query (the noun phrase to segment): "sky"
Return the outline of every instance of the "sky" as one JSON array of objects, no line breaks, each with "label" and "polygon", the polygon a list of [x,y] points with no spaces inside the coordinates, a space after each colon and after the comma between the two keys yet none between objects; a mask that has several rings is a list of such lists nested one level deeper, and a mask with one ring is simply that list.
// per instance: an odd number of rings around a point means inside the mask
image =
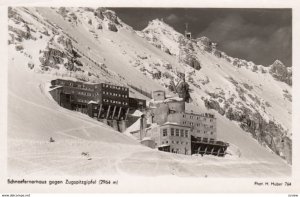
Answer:
[{"label": "sky", "polygon": [[205,36],[218,43],[218,48],[231,56],[240,58],[267,66],[271,64],[277,59],[281,61],[287,66],[292,66],[292,9],[239,9],[195,8],[109,8],[115,11],[121,20],[131,26],[136,30],[142,30],[147,26],[149,21],[157,18],[162,19],[180,33],[183,33],[185,29],[185,23],[188,23],[189,29],[192,33],[193,38]]}]

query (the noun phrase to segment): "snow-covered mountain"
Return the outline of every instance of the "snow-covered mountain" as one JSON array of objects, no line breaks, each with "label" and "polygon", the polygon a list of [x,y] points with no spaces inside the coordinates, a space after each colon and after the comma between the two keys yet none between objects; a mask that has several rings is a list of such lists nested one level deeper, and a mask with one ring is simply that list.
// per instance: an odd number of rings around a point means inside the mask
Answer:
[{"label": "snow-covered mountain", "polygon": [[[113,11],[99,8],[9,8],[9,38],[8,42],[9,56],[9,104],[8,108],[9,166],[12,172],[25,173],[21,163],[33,157],[32,153],[41,154],[45,151],[57,151],[60,147],[59,159],[56,155],[46,154],[45,160],[37,159],[33,161],[37,165],[48,166],[32,173],[43,173],[56,167],[55,162],[66,163],[66,154],[71,154],[76,161],[82,161],[81,151],[90,151],[95,158],[91,161],[85,162],[87,172],[98,172],[160,175],[203,176],[286,176],[290,174],[290,166],[283,161],[291,162],[291,116],[291,82],[292,72],[279,61],[275,61],[273,65],[267,67],[229,56],[217,49],[216,45],[206,37],[189,40],[162,21],[153,19],[143,31],[136,31],[122,21]],[[145,148],[126,136],[115,132],[110,132],[110,128],[99,122],[90,119],[85,115],[62,109],[47,96],[46,85],[51,79],[59,78],[74,79],[90,82],[104,82],[134,86],[148,92],[163,88],[171,96],[170,82],[179,80],[181,73],[185,74],[186,81],[190,84],[192,102],[187,104],[188,110],[196,112],[215,111],[218,121],[218,138],[228,142],[234,147],[238,147],[241,157],[217,158],[209,158],[188,157],[168,154]],[[24,140],[33,145],[23,149],[27,154],[20,154],[17,147]],[[109,160],[115,165],[110,169],[98,169],[108,160],[102,160],[101,156]],[[51,135],[57,140],[57,147],[52,147],[46,142]],[[144,99],[148,98],[130,88],[130,95]],[[254,170],[245,173],[231,166],[238,166],[242,169],[249,168]],[[147,165],[161,165],[155,172]],[[75,168],[69,168],[68,174],[76,173]],[[69,150],[67,145],[76,146],[76,149]],[[60,168],[55,171],[61,174],[64,170]],[[118,152],[113,144],[117,144],[120,149]],[[96,147],[103,147],[99,151]],[[221,170],[220,164],[224,164]],[[137,169],[137,165],[143,167]]]}]

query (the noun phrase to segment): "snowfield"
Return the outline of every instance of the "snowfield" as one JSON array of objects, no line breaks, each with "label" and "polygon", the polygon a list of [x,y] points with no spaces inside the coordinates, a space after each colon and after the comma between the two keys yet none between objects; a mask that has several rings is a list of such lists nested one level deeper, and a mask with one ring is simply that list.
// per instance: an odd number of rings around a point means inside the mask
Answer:
[{"label": "snowfield", "polygon": [[[287,132],[291,132],[291,102],[283,99],[282,90],[291,91],[291,87],[286,84],[279,82],[274,83],[274,79],[268,74],[256,73],[247,68],[237,68],[225,61],[205,52],[197,54],[202,66],[201,70],[196,72],[192,68],[177,61],[177,57],[166,53],[155,47],[144,38],[142,32],[136,32],[120,20],[117,33],[107,30],[108,19],[96,20],[94,14],[77,8],[69,8],[78,16],[77,24],[70,22],[57,13],[57,9],[45,8],[29,8],[30,12],[35,14],[42,21],[48,20],[57,25],[58,34],[71,37],[78,42],[72,41],[73,46],[87,55],[78,59],[83,63],[81,75],[87,77],[89,72],[99,76],[94,78],[97,82],[108,81],[118,84],[133,84],[138,87],[142,86],[147,90],[165,89],[170,79],[166,78],[156,79],[152,78],[152,74],[156,72],[167,73],[172,76],[176,76],[176,71],[183,70],[186,74],[190,73],[199,84],[207,79],[211,82],[198,88],[191,83],[193,102],[187,105],[187,110],[197,112],[211,112],[215,114],[217,119],[217,137],[231,144],[228,150],[229,154],[222,158],[210,156],[189,156],[166,153],[151,149],[142,145],[132,137],[115,131],[110,127],[83,114],[61,108],[49,95],[47,91],[49,82],[58,77],[75,79],[78,73],[69,71],[61,64],[58,69],[41,72],[40,50],[44,51],[53,36],[52,44],[57,48],[62,47],[56,43],[57,36],[47,26],[43,27],[48,30],[50,35],[39,38],[39,33],[31,33],[36,36],[37,40],[22,40],[23,50],[17,52],[14,44],[8,45],[9,54],[8,77],[8,154],[7,163],[9,176],[40,176],[50,174],[61,176],[67,175],[74,176],[120,175],[133,176],[222,177],[291,177],[291,166],[284,160],[269,149],[258,143],[250,134],[243,131],[239,125],[213,110],[207,110],[201,97],[208,97],[207,91],[218,91],[222,87],[226,98],[235,95],[239,101],[235,88],[228,78],[233,77],[242,84],[243,82],[253,86],[251,93],[268,102],[272,105],[264,111],[258,105],[257,108],[265,117],[274,119],[281,124]],[[165,35],[165,46],[169,47],[171,53],[179,54],[178,47],[174,42],[178,39],[179,33]],[[16,8],[26,21],[30,21],[30,27],[43,26],[29,15],[21,8]],[[91,57],[98,65],[106,64],[106,73],[97,65],[86,57]],[[130,94],[145,99],[142,95],[132,90]],[[97,30],[98,23],[103,24],[103,29]],[[33,70],[28,67],[29,61],[34,64]],[[156,27],[154,22],[147,30]],[[173,65],[172,70],[167,69],[169,64]],[[49,143],[50,138],[54,138],[55,142]],[[11,26],[15,25],[12,21],[8,21]],[[174,31],[171,27],[167,31]]]},{"label": "snowfield", "polygon": [[[44,86],[54,76],[37,74],[27,69],[22,60],[22,54],[17,54],[14,59],[10,58],[9,62],[8,129],[8,171],[10,176],[34,176],[50,174],[57,175],[74,175],[78,176],[99,175],[119,175],[142,176],[161,176],[202,177],[285,177],[290,175],[292,168],[276,155],[269,152],[244,132],[237,126],[233,126],[231,122],[222,117],[218,117],[218,128],[224,128],[218,130],[219,137],[239,147],[242,157],[232,156],[221,158],[206,156],[191,156],[179,155],[161,152],[143,146],[126,135],[117,132],[105,125],[90,118],[86,115],[61,108],[48,96]],[[53,143],[49,142],[50,136],[54,139]],[[88,152],[88,156],[81,155]]]}]

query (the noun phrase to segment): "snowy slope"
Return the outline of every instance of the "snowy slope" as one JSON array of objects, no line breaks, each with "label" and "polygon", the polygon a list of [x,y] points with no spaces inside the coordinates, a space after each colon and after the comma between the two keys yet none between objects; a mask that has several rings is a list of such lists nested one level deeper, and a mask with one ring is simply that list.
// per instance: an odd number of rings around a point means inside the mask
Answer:
[{"label": "snowy slope", "polygon": [[[59,77],[72,78],[94,82],[104,81],[124,85],[128,83],[139,87],[143,85],[144,90],[166,89],[171,79],[178,79],[177,72],[184,72],[200,83],[189,83],[194,90],[192,94],[194,102],[188,104],[187,108],[202,112],[207,110],[203,99],[209,96],[208,91],[218,91],[221,87],[227,96],[238,95],[228,77],[233,77],[238,81],[257,84],[251,92],[256,94],[270,103],[273,111],[268,111],[267,117],[272,117],[283,124],[286,122],[285,128],[289,128],[289,118],[281,120],[275,116],[278,110],[286,111],[281,105],[290,104],[281,98],[280,90],[268,98],[263,91],[272,91],[285,88],[290,91],[289,87],[279,83],[269,86],[275,81],[267,75],[263,77],[267,82],[259,77],[264,74],[254,73],[250,69],[238,68],[204,51],[197,53],[197,57],[202,62],[200,71],[194,69],[178,60],[177,54],[179,45],[171,40],[180,33],[169,39],[165,46],[170,48],[171,55],[162,51],[142,37],[140,32],[136,32],[130,27],[109,14],[99,18],[94,13],[83,8],[68,8],[68,15],[61,14],[61,10],[49,8],[13,8],[14,12],[22,16],[24,23],[17,17],[9,18],[9,25],[26,32],[25,23],[29,27],[30,36],[24,33],[9,31],[15,38],[19,35],[25,37],[21,40],[11,38],[11,42],[8,46],[9,50],[8,141],[8,164],[10,174],[35,175],[49,173],[75,175],[104,174],[121,174],[159,176],[159,175],[237,177],[286,176],[290,176],[291,168],[284,160],[261,145],[248,134],[242,130],[238,124],[218,114],[218,138],[223,139],[239,149],[241,157],[229,156],[225,158],[184,156],[164,153],[144,147],[131,138],[116,132],[107,126],[90,118],[86,115],[60,108],[49,96],[47,92],[47,85],[51,79]],[[113,21],[118,31],[111,31],[107,25]],[[61,55],[61,63],[52,65],[51,62]],[[67,50],[68,47],[81,53],[79,57]],[[49,59],[47,66],[42,66],[40,58]],[[48,31],[49,36],[39,32],[44,30]],[[54,139],[55,143],[49,143],[50,136]],[[23,49],[15,50],[18,45],[22,45]],[[58,41],[63,34],[63,42]],[[208,78],[210,82],[202,85]],[[141,96],[132,90],[137,97]],[[50,48],[54,48],[52,56]],[[172,27],[167,30],[172,33]],[[88,156],[81,154],[88,152]]]}]

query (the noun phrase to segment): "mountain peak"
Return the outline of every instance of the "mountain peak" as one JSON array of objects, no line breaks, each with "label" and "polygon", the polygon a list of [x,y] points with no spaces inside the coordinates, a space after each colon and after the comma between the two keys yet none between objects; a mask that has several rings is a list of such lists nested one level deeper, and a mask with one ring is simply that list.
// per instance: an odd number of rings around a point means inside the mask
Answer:
[{"label": "mountain peak", "polygon": [[160,19],[156,18],[158,19],[153,19],[151,22],[150,20],[147,26],[143,31],[145,31],[151,29],[162,29],[167,30],[171,31],[169,30],[175,31],[174,28],[169,25],[162,20],[164,19]]},{"label": "mountain peak", "polygon": [[277,61],[276,59],[272,65],[276,65],[285,66],[281,61],[277,59]]}]

